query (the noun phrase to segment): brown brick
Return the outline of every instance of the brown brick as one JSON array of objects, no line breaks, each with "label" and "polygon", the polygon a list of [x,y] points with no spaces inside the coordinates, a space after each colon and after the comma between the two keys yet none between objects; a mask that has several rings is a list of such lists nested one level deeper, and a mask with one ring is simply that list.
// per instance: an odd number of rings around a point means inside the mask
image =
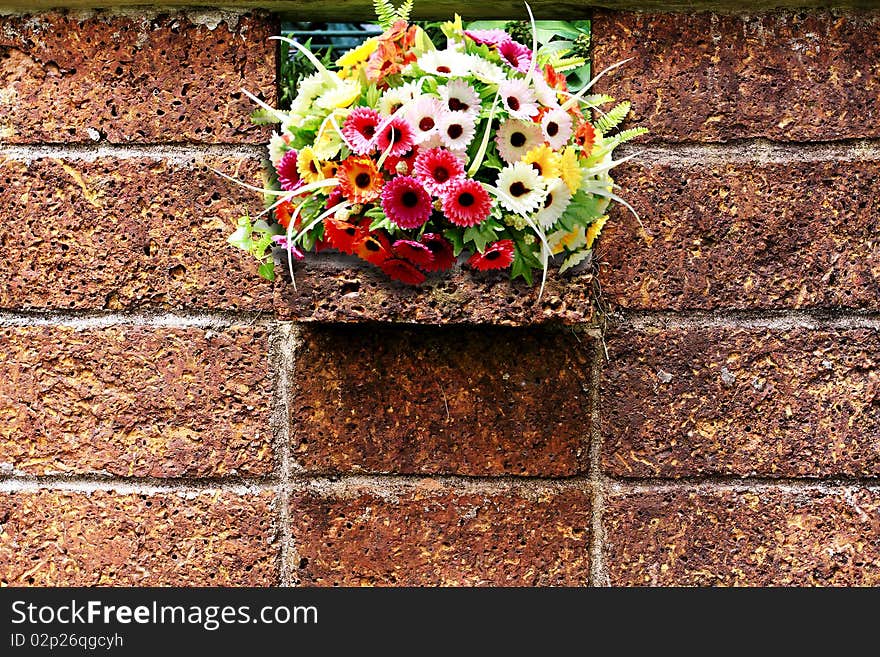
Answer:
[{"label": "brown brick", "polygon": [[754,475],[775,477],[880,476],[880,331],[864,329],[811,331],[803,329],[712,329],[652,329],[616,332],[606,338],[611,360],[604,368],[600,393],[603,441],[603,468],[620,477],[672,477],[707,474]]},{"label": "brown brick", "polygon": [[829,307],[880,308],[880,227],[877,199],[880,195],[880,161],[821,161],[756,164],[751,162],[635,165],[615,177],[642,218],[646,230],[642,233],[633,219],[617,208],[597,247],[603,294],[610,303],[632,309],[797,308]]},{"label": "brown brick", "polygon": [[266,586],[278,583],[274,520],[274,494],[264,493],[241,496],[228,493],[173,494],[121,494],[103,491],[87,493],[43,490],[0,494],[0,585],[22,586]]},{"label": "brown brick", "polygon": [[276,286],[275,305],[276,314],[283,319],[302,322],[393,322],[431,324],[465,323],[511,325],[526,325],[550,322],[585,324],[594,322],[593,296],[594,278],[589,271],[559,273],[551,266],[543,296],[539,302],[540,279],[531,287],[520,279],[511,283],[508,271],[479,273],[461,269],[433,275],[419,287],[394,282],[377,268],[360,266],[356,261],[324,253],[310,254],[295,269],[296,290],[289,282]]},{"label": "brown brick", "polygon": [[306,330],[296,358],[295,387],[292,421],[294,458],[307,469],[328,472],[351,471],[485,475],[511,474],[537,476],[564,476],[586,471],[590,424],[589,382],[595,344],[590,336],[563,332],[501,328],[459,329],[445,328],[415,329],[339,326]]},{"label": "brown brick", "polygon": [[251,213],[261,208],[261,196],[230,183],[206,168],[206,164],[252,182],[260,178],[260,159],[210,158],[205,160],[117,159],[107,157],[93,160],[36,159],[29,162],[10,160],[0,164],[0,214],[8,219],[0,224],[0,245],[5,263],[0,269],[0,308],[126,309],[152,307],[262,310],[272,308],[272,285],[257,277],[255,260],[225,241],[234,229],[236,218],[249,209]]},{"label": "brown brick", "polygon": [[813,11],[802,13],[769,13],[750,16],[676,13],[650,14],[599,11],[592,20],[595,73],[621,60],[635,58],[598,81],[595,90],[633,103],[632,124],[648,126],[652,140],[717,142],[756,137],[788,141],[819,141],[880,136],[880,14]]},{"label": "brown brick", "polygon": [[267,39],[277,30],[274,20],[263,16],[211,13],[180,13],[157,15],[146,12],[131,15],[48,13],[29,16],[0,16],[0,98],[5,101],[4,111],[0,111],[0,143],[89,143],[98,138],[114,143],[264,143],[268,134],[266,128],[253,125],[249,117],[256,106],[241,93],[242,86],[273,104],[275,100],[275,44]]},{"label": "brown brick", "polygon": [[880,496],[874,491],[853,489],[792,491],[773,488],[749,491],[664,491],[622,494],[607,498],[604,516],[606,563],[612,585],[710,586],[880,586]]},{"label": "brown brick", "polygon": [[494,487],[490,490],[454,490],[439,482],[427,480],[419,483],[401,484],[388,493],[350,484],[344,487],[317,484],[293,494],[290,506],[294,539],[299,556],[298,574],[301,584],[309,586],[341,585],[422,586],[482,585],[513,586],[586,585],[589,572],[590,494],[569,487],[545,486],[529,488],[518,486]]},{"label": "brown brick", "polygon": [[274,467],[268,414],[272,396],[266,330],[258,328],[236,328],[213,332],[196,329],[160,329],[139,327],[75,330],[68,327],[0,328],[0,438],[0,462],[10,469],[31,474],[74,473],[109,473],[122,476],[155,477],[246,475],[266,475]]}]

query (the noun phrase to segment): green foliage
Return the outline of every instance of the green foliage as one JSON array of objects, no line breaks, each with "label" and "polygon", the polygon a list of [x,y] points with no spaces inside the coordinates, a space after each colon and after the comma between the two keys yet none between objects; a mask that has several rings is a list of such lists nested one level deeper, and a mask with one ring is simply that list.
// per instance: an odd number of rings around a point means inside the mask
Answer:
[{"label": "green foliage", "polygon": [[605,113],[596,121],[595,126],[600,133],[606,134],[623,122],[630,111],[631,105],[630,101],[625,101],[618,104],[606,113]]},{"label": "green foliage", "polygon": [[248,252],[261,262],[258,271],[258,275],[273,281],[275,277],[271,250],[274,243],[272,239],[274,235],[283,234],[283,228],[277,224],[270,225],[262,219],[252,223],[248,214],[238,218],[236,230],[226,239],[229,243]]},{"label": "green foliage", "polygon": [[559,271],[561,273],[578,265],[585,261],[592,256],[592,249],[584,249],[575,252],[568,256],[561,264]]},{"label": "green foliage", "polygon": [[[279,99],[279,108],[289,108],[291,102],[297,93],[297,87],[300,80],[316,71],[314,66],[304,55],[284,41],[280,41]],[[332,51],[331,47],[323,48],[312,48],[311,39],[307,39],[303,44],[306,48],[310,50],[325,67],[329,67],[333,61]]]},{"label": "green foliage", "polygon": [[389,29],[396,21],[408,21],[413,7],[414,0],[405,0],[399,7],[395,7],[390,0],[373,0],[373,5],[380,27],[385,30]]}]

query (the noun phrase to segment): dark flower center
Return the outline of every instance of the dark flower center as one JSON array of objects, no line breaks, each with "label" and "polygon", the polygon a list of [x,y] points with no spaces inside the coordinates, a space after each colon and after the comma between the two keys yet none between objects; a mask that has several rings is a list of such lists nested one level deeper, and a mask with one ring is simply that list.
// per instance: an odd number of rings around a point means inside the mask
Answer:
[{"label": "dark flower center", "polygon": [[349,236],[353,238],[356,234],[356,229],[351,226],[344,228],[343,232]]},{"label": "dark flower center", "polygon": [[519,197],[529,193],[530,191],[521,181],[516,181],[510,186],[509,190],[512,196]]},{"label": "dark flower center", "polygon": [[546,198],[544,202],[544,208],[547,208],[551,206],[553,202],[553,197],[552,193],[548,193]]},{"label": "dark flower center", "polygon": [[459,204],[464,207],[468,207],[472,206],[475,202],[475,198],[470,192],[465,192],[459,195],[458,200]]},{"label": "dark flower center", "polygon": [[371,178],[368,173],[359,173],[355,178],[355,183],[359,188],[364,189],[370,187]]},{"label": "dark flower center", "polygon": [[375,135],[375,125],[368,124],[363,126],[362,131],[363,136],[370,139]]},{"label": "dark flower center", "polygon": [[434,178],[437,182],[442,183],[448,180],[450,176],[448,171],[445,167],[439,166],[434,169]]},{"label": "dark flower center", "polygon": [[546,129],[547,134],[551,137],[555,136],[559,131],[559,125],[555,122],[548,122]]},{"label": "dark flower center", "polygon": [[493,260],[498,259],[501,255],[502,254],[498,251],[490,251],[484,255],[484,258],[488,260]]},{"label": "dark flower center", "polygon": [[537,172],[540,175],[542,175],[542,169],[541,165],[537,162],[532,162],[531,165]]},{"label": "dark flower center", "polygon": [[311,160],[309,164],[309,168],[311,172],[312,173],[317,175],[318,171],[316,164],[314,160]]},{"label": "dark flower center", "polygon": [[518,111],[520,107],[519,99],[514,96],[509,96],[507,99],[507,103],[510,109],[514,111]]},{"label": "dark flower center", "polygon": [[510,137],[510,141],[511,145],[517,148],[521,148],[526,142],[526,137],[523,133],[519,132],[514,132]]},{"label": "dark flower center", "polygon": [[417,206],[419,201],[418,196],[415,191],[408,190],[401,195],[401,201],[404,206],[408,208],[412,208]]},{"label": "dark flower center", "polygon": [[451,69],[446,66],[442,65],[437,67],[438,72],[447,74],[451,73]]},{"label": "dark flower center", "polygon": [[371,251],[376,252],[380,251],[381,249],[380,245],[373,239],[367,239],[364,244],[367,249]]},{"label": "dark flower center", "polygon": [[460,137],[464,132],[463,127],[459,124],[453,124],[447,127],[447,132],[448,136],[452,139],[456,139]]},{"label": "dark flower center", "polygon": [[393,114],[402,107],[402,103],[396,103],[390,106],[390,114]]},{"label": "dark flower center", "polygon": [[463,103],[457,98],[449,98],[448,106],[451,111],[466,111],[469,106]]},{"label": "dark flower center", "polygon": [[395,127],[391,126],[388,133],[388,138],[390,143],[395,144],[402,138],[402,134]]},{"label": "dark flower center", "polygon": [[420,120],[419,124],[419,129],[425,132],[429,131],[435,127],[435,121],[430,117],[424,117]]}]

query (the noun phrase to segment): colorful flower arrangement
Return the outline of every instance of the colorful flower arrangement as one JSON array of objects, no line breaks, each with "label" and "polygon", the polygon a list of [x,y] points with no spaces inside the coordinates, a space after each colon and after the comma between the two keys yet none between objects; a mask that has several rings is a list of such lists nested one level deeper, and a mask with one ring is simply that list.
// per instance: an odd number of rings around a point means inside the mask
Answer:
[{"label": "colorful flower arrangement", "polygon": [[247,94],[262,107],[261,116],[280,125],[267,147],[275,175],[265,189],[252,188],[268,195],[267,219],[242,217],[230,242],[253,253],[260,261],[259,273],[272,280],[276,262],[286,261],[293,278],[292,261],[303,259],[305,252],[332,249],[361,258],[400,282],[418,286],[430,274],[451,269],[458,262],[478,271],[508,269],[511,278],[522,277],[531,285],[535,271],[542,271],[542,289],[551,256],[559,258],[561,272],[589,260],[595,240],[607,219],[606,209],[612,199],[629,207],[615,192],[610,170],[627,159],[613,160],[613,149],[645,131],[642,127],[613,133],[630,109],[624,102],[603,113],[601,108],[615,99],[587,93],[597,78],[572,90],[565,72],[583,66],[584,61],[552,41],[539,46],[538,31],[531,19],[531,48],[501,29],[465,29],[459,17],[440,26],[446,43],[435,45],[423,28],[407,23],[411,0],[398,10],[387,0],[375,0],[383,33],[339,57],[334,71],[327,68],[301,43],[285,40],[309,59],[317,71],[301,80],[289,111],[278,110]]}]

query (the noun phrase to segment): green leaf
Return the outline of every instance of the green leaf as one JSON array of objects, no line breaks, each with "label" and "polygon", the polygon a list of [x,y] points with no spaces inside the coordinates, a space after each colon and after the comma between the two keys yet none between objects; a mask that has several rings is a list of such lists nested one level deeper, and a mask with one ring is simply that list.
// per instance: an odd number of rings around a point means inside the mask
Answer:
[{"label": "green leaf", "polygon": [[238,219],[236,229],[227,239],[228,243],[245,250],[250,251],[253,243],[251,236],[252,234],[252,228],[249,216],[243,216]]},{"label": "green leaf", "polygon": [[270,281],[275,281],[274,263],[271,259],[270,261],[263,262],[258,268],[257,272],[261,277]]},{"label": "green leaf", "polygon": [[251,113],[250,118],[252,122],[259,125],[277,123],[281,120],[274,114],[263,108],[259,108]]},{"label": "green leaf", "polygon": [[589,194],[580,189],[574,196],[559,221],[559,225],[566,230],[571,231],[578,225],[587,226],[597,218],[603,215],[607,206],[607,200],[593,194]]},{"label": "green leaf", "polygon": [[562,273],[578,265],[592,256],[592,249],[584,249],[573,253],[564,260],[559,269],[559,273]]},{"label": "green leaf", "polygon": [[603,115],[596,121],[595,125],[596,129],[604,135],[609,132],[623,122],[629,113],[631,108],[631,103],[628,101],[623,101]]},{"label": "green leaf", "polygon": [[533,285],[533,269],[542,265],[535,260],[531,253],[518,242],[514,243],[515,249],[514,260],[511,267],[511,281],[521,276],[529,285]]},{"label": "green leaf", "polygon": [[493,150],[488,150],[485,156],[482,164],[482,168],[487,168],[492,169],[503,170],[504,165],[500,158]]},{"label": "green leaf", "polygon": [[456,257],[464,250],[464,242],[461,229],[449,228],[443,231],[443,235],[453,244],[453,252]]},{"label": "green leaf", "polygon": [[468,228],[464,231],[463,240],[465,243],[472,242],[480,253],[484,252],[487,245],[497,239],[497,232],[504,228],[494,220],[488,219],[477,225]]}]

